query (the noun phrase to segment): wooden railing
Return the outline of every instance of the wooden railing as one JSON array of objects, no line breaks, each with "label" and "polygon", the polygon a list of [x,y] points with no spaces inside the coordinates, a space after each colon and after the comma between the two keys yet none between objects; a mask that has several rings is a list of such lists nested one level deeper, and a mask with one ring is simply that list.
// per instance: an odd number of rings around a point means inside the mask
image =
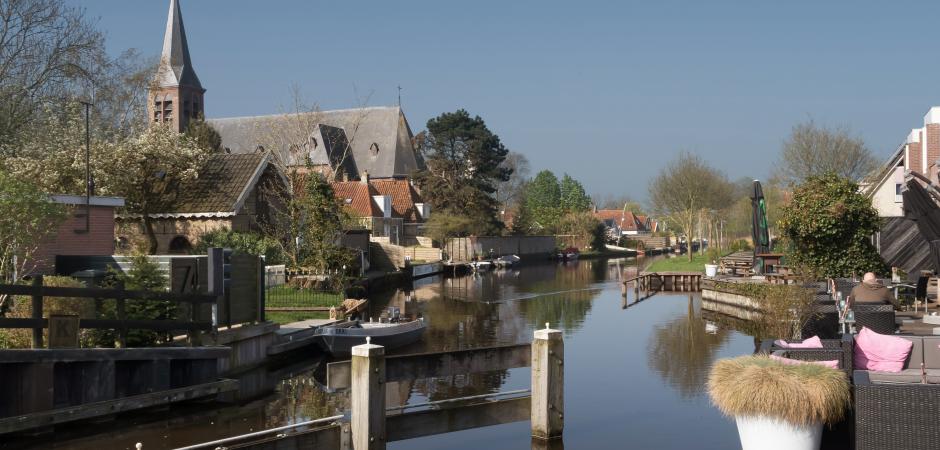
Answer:
[{"label": "wooden railing", "polygon": [[[32,309],[30,318],[10,318],[0,317],[0,328],[32,328],[32,348],[43,348],[43,329],[49,327],[49,320],[43,317],[44,297],[55,297],[96,302],[96,316],[104,299],[115,299],[117,319],[83,318],[79,320],[79,328],[90,329],[113,329],[118,331],[118,342],[121,347],[126,347],[127,330],[132,329],[142,329],[156,331],[185,330],[189,332],[191,345],[198,345],[198,331],[211,331],[216,327],[210,317],[202,319],[199,305],[211,304],[214,310],[220,296],[203,294],[183,294],[162,292],[126,290],[121,288],[114,289],[61,287],[43,286],[43,276],[37,274],[32,281],[32,285],[0,285],[0,295],[11,295],[30,296]],[[127,301],[167,301],[191,305],[187,320],[127,319],[126,306]]]}]

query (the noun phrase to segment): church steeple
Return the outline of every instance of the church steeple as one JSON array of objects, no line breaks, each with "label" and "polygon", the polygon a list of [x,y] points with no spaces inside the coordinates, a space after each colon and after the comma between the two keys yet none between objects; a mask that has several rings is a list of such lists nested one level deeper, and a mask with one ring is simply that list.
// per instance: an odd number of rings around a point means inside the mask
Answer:
[{"label": "church steeple", "polygon": [[203,96],[205,92],[193,68],[181,12],[178,0],[170,0],[169,9],[160,64],[150,92],[149,111],[153,121],[169,123],[179,132],[185,131],[190,119],[203,116]]}]

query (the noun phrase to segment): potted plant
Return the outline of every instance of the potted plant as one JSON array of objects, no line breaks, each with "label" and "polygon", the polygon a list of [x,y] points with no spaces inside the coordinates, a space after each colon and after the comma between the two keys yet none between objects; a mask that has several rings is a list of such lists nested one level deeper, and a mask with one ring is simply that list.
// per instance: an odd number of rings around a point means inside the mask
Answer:
[{"label": "potted plant", "polygon": [[832,424],[841,421],[850,402],[849,384],[844,372],[814,363],[802,363],[788,364],[764,355],[756,355],[720,360],[712,367],[708,382],[708,391],[714,405],[723,413],[735,418],[743,450],[817,450],[820,445],[823,424]]},{"label": "potted plant", "polygon": [[705,275],[708,277],[715,277],[717,274],[718,268],[718,264],[713,260],[710,264],[706,264],[704,265],[705,269]]}]

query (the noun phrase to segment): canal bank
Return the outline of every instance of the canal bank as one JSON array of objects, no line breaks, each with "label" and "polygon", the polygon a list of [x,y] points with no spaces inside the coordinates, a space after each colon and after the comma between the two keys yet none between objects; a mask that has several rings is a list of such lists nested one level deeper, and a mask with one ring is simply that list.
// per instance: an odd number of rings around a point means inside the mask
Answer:
[{"label": "canal bank", "polygon": [[[726,448],[738,446],[734,425],[711,407],[704,393],[704,378],[714,358],[753,352],[753,337],[708,320],[702,312],[698,293],[662,293],[623,309],[635,299],[621,297],[620,285],[625,273],[636,273],[635,260],[612,259],[526,265],[516,269],[452,278],[431,277],[411,289],[386,291],[372,296],[369,309],[376,311],[395,305],[408,314],[421,314],[429,322],[424,341],[394,354],[452,350],[529,343],[534,330],[548,322],[565,334],[565,442],[569,448]],[[349,408],[348,392],[329,392],[324,386],[322,361],[312,354],[300,353],[284,366],[264,368],[264,379],[273,387],[273,393],[235,405],[192,405],[167,411],[128,415],[106,425],[85,425],[57,431],[56,436],[5,440],[0,448],[28,448],[41,445],[69,449],[130,448],[138,441],[147,449],[168,449],[332,415]],[[402,405],[529,388],[531,371],[524,367],[512,369],[388,384],[387,406]],[[438,448],[530,448],[529,421],[393,443],[389,448],[427,449]],[[681,423],[688,433],[674,433],[675,423]]]}]

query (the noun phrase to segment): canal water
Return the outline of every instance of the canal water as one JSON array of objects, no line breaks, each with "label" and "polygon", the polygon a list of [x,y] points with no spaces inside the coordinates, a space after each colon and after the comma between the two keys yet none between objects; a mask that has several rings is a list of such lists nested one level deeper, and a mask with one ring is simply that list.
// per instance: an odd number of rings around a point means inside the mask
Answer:
[{"label": "canal water", "polygon": [[[720,318],[701,311],[699,293],[662,293],[637,301],[632,290],[622,298],[619,281],[636,273],[636,263],[632,258],[528,265],[515,269],[452,278],[419,280],[413,290],[391,292],[372,299],[371,314],[377,315],[386,306],[398,306],[405,315],[425,317],[429,327],[422,342],[397,353],[458,349],[530,342],[535,329],[549,325],[565,333],[565,425],[563,446],[552,447],[575,449],[726,449],[739,447],[735,425],[710,405],[704,386],[710,365],[718,358],[753,353],[756,341]],[[313,354],[298,356],[282,367],[265,369],[263,379],[274,387],[275,392],[234,406],[197,405],[160,412],[123,416],[106,424],[63,427],[51,436],[0,441],[0,448],[131,449],[139,441],[146,450],[167,449],[331,415],[348,408],[348,393],[327,393],[322,384],[322,362]],[[529,368],[387,384],[387,404],[392,406],[530,388]],[[391,449],[531,449],[528,421],[392,443]]]}]

